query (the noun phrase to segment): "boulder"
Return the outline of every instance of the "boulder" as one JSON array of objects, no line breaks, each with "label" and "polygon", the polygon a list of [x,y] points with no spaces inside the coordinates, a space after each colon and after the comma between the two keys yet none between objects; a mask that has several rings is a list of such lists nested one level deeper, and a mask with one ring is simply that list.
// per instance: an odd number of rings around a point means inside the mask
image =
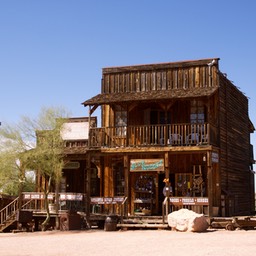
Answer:
[{"label": "boulder", "polygon": [[181,209],[173,212],[168,215],[168,225],[173,229],[179,231],[202,232],[203,232],[207,230],[209,226],[209,224],[204,214],[199,214],[187,209]]}]

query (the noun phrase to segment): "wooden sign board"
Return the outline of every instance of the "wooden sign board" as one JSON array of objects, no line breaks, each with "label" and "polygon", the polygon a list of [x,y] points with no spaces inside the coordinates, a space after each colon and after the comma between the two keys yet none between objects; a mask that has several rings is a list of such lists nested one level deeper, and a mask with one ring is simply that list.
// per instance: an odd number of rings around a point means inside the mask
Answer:
[{"label": "wooden sign board", "polygon": [[124,201],[124,197],[91,197],[91,204],[122,204]]},{"label": "wooden sign board", "polygon": [[200,206],[207,205],[205,206],[209,205],[209,201],[207,197],[170,197],[169,200],[171,205],[179,206],[186,205],[196,205]]},{"label": "wooden sign board", "polygon": [[130,161],[130,171],[133,172],[143,172],[147,171],[147,172],[151,171],[162,172],[164,171],[164,159],[133,159],[131,160]]}]

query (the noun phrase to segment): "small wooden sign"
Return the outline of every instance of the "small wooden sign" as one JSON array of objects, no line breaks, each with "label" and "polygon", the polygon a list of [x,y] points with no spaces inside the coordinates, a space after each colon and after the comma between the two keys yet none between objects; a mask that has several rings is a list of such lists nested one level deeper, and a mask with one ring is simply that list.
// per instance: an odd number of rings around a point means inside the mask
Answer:
[{"label": "small wooden sign", "polygon": [[91,204],[122,204],[124,201],[124,197],[91,197]]},{"label": "small wooden sign", "polygon": [[170,204],[173,205],[179,206],[186,205],[209,205],[209,201],[207,197],[170,197],[169,200],[170,200]]}]

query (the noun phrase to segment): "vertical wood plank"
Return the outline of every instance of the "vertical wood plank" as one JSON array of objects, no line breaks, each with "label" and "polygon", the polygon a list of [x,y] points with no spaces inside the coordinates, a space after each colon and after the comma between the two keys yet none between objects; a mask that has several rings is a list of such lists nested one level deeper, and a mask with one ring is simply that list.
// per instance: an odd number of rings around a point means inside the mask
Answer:
[{"label": "vertical wood plank", "polygon": [[162,71],[162,90],[166,90],[167,88],[167,76],[166,71]]},{"label": "vertical wood plank", "polygon": [[148,70],[148,72],[146,72],[145,85],[145,89],[146,91],[150,91],[150,86],[151,80],[150,82],[151,74]]},{"label": "vertical wood plank", "polygon": [[[129,198],[129,186],[130,188],[129,179],[129,160],[128,155],[124,155],[124,160],[123,158],[124,164],[124,176],[125,182],[124,193],[125,197]],[[124,212],[125,216],[128,216],[128,212],[129,210],[128,205],[126,202]]]},{"label": "vertical wood plank", "polygon": [[151,86],[151,90],[156,90],[156,72],[152,72]]},{"label": "vertical wood plank", "polygon": [[162,83],[160,82],[162,82],[161,79],[161,72],[157,72],[157,90],[161,90]]},{"label": "vertical wood plank", "polygon": [[178,70],[176,69],[174,70],[173,71],[173,78],[174,84],[173,85],[173,89],[177,89],[178,87]]},{"label": "vertical wood plank", "polygon": [[172,72],[173,71],[169,70],[167,72],[167,89],[170,90],[172,89]]},{"label": "vertical wood plank", "polygon": [[141,72],[141,80],[140,78],[141,82],[140,80],[141,84],[141,91],[145,91],[146,89],[146,78],[145,80],[146,75],[144,71],[142,74]]},{"label": "vertical wood plank", "polygon": [[196,67],[195,70],[195,87],[199,87],[200,83],[200,72],[199,67]]},{"label": "vertical wood plank", "polygon": [[194,88],[195,84],[194,69],[195,68],[190,68],[189,71],[189,86],[190,88]]}]

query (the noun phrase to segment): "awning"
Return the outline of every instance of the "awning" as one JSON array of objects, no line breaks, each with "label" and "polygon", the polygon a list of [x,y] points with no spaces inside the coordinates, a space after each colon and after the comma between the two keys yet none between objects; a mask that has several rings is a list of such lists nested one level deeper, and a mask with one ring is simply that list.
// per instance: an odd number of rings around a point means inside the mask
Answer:
[{"label": "awning", "polygon": [[181,98],[189,98],[209,96],[213,94],[219,87],[199,87],[201,88],[185,89],[162,90],[152,91],[136,92],[114,93],[99,94],[92,98],[81,103],[85,106],[92,105],[102,105],[107,104],[131,102],[140,101],[154,101],[161,100],[161,101],[170,99]]}]

